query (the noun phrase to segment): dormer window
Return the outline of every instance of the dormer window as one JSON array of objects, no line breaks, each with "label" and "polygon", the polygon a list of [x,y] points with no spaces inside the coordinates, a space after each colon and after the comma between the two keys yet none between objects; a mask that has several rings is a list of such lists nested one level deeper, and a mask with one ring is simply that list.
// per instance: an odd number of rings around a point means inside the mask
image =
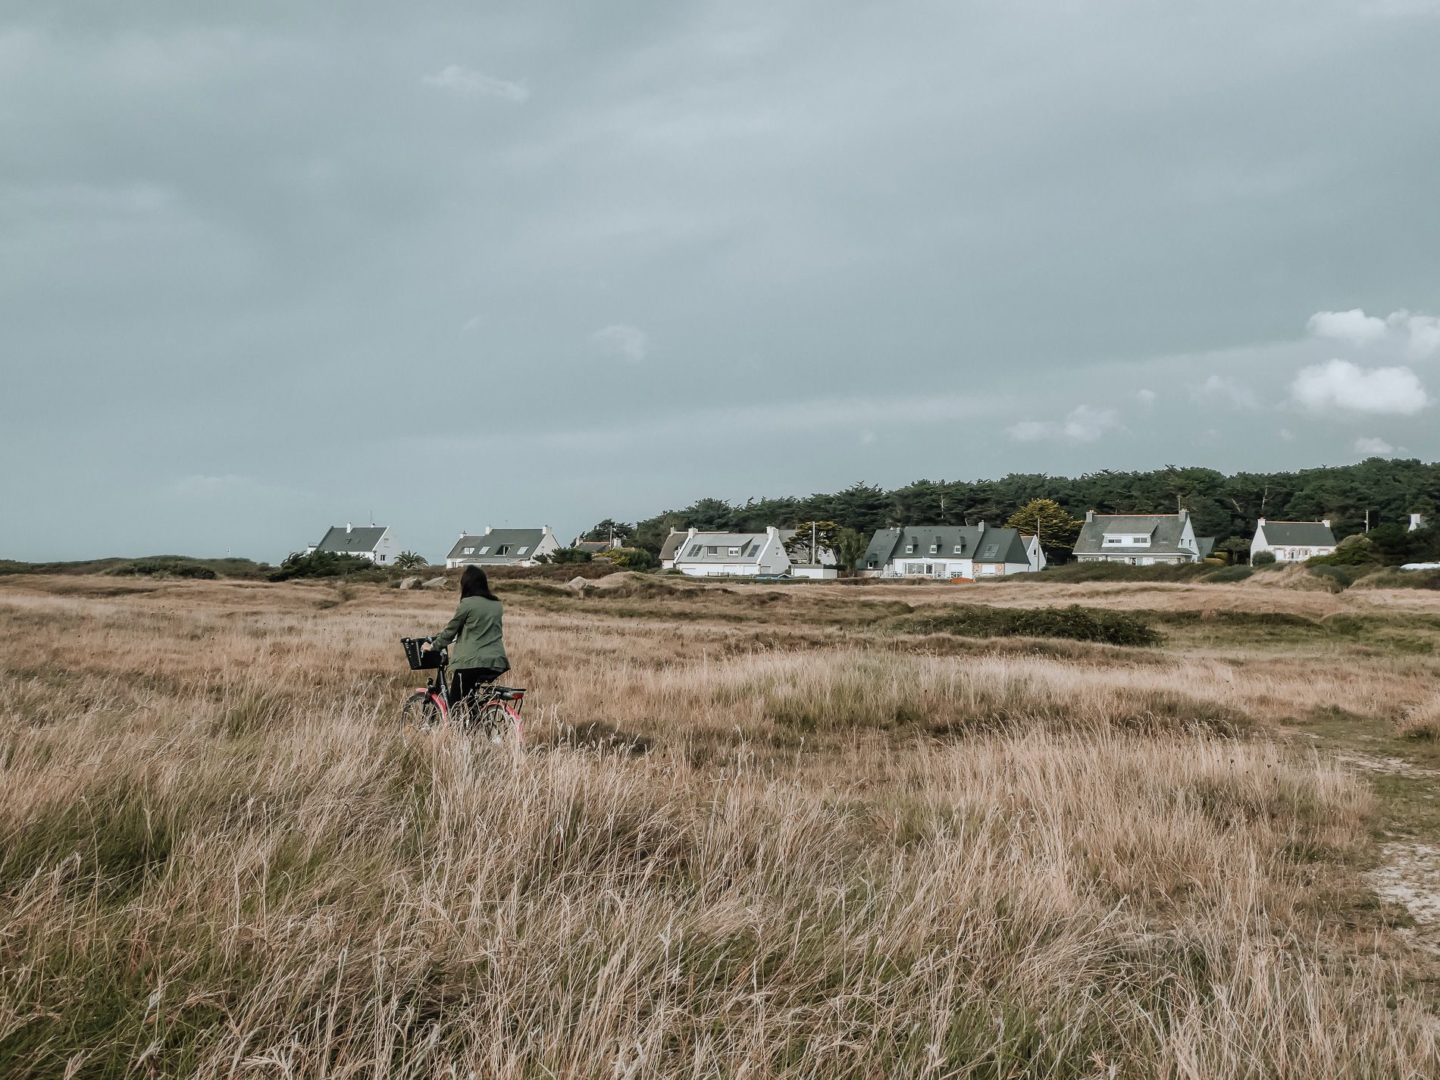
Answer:
[{"label": "dormer window", "polygon": [[963,553],[963,545],[958,545],[958,544],[954,546],[953,553],[959,555]]},{"label": "dormer window", "polygon": [[728,556],[739,556],[741,553],[741,548],[732,546],[728,548]]},{"label": "dormer window", "polygon": [[907,554],[914,554],[916,550],[916,545],[912,542],[907,546],[906,551]]},{"label": "dormer window", "polygon": [[937,554],[939,550],[938,545],[932,544],[929,549],[929,554]]}]

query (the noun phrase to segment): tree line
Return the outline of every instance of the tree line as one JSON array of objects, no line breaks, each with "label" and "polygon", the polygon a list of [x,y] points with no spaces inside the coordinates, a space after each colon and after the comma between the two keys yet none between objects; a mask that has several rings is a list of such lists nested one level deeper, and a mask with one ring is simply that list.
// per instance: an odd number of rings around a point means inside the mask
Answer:
[{"label": "tree line", "polygon": [[1258,516],[1274,520],[1331,520],[1337,538],[1365,531],[1368,526],[1403,525],[1411,512],[1421,512],[1433,523],[1440,508],[1440,463],[1373,458],[1353,465],[1307,469],[1290,472],[1239,472],[1229,475],[1209,468],[1169,466],[1149,471],[1103,471],[1071,477],[1013,473],[996,480],[920,480],[892,490],[861,482],[832,493],[818,493],[803,497],[753,498],[739,504],[716,498],[702,498],[682,509],[668,510],[632,524],[608,520],[598,524],[586,537],[606,540],[613,529],[626,545],[656,554],[672,528],[756,532],[771,524],[789,529],[814,520],[832,522],[868,537],[879,528],[912,525],[1002,524],[1033,499],[1051,499],[1075,519],[1092,509],[1098,513],[1173,513],[1182,506],[1191,513],[1197,535],[1215,536],[1218,550],[1238,553],[1247,550]]}]

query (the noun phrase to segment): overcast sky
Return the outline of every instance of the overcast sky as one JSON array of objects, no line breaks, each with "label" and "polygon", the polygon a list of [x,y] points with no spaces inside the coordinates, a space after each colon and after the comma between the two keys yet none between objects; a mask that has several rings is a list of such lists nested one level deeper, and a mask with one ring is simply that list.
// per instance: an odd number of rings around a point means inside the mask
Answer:
[{"label": "overcast sky", "polygon": [[630,520],[708,496],[803,494],[851,484],[1196,464],[1228,470],[1349,463],[1375,453],[1440,458],[1440,0],[1138,3],[611,2],[600,4],[10,3],[0,16],[0,556],[36,559],[173,552],[278,558],[345,520],[390,523],[401,546],[441,557],[460,528],[550,523],[564,538],[606,515]]}]

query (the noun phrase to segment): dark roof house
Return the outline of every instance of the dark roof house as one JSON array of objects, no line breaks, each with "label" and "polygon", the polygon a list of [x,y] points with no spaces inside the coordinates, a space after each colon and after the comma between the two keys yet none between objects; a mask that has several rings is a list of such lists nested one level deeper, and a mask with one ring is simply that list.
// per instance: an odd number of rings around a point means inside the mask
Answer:
[{"label": "dark roof house", "polygon": [[975,564],[1031,566],[1032,561],[1030,538],[1015,528],[991,527],[982,522],[974,526],[912,526],[877,530],[870,540],[861,568],[871,571],[884,571],[898,560],[968,561]]},{"label": "dark roof house", "polygon": [[1182,509],[1176,514],[1101,515],[1088,511],[1073,550],[1078,561],[1111,561],[1145,565],[1161,562],[1199,562],[1203,556],[1187,510]]},{"label": "dark roof house", "polygon": [[537,528],[488,528],[481,534],[462,533],[447,555],[446,564],[450,568],[473,564],[483,566],[522,566],[535,565],[536,556],[548,554],[558,549],[559,543],[547,525]]}]

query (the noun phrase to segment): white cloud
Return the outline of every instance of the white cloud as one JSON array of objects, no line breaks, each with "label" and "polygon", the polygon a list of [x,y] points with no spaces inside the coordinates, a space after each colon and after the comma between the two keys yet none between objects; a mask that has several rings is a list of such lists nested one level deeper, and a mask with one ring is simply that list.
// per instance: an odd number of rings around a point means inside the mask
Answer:
[{"label": "white cloud", "polygon": [[1296,437],[1293,431],[1287,428],[1282,428],[1277,432],[1282,441],[1289,442],[1294,441]]},{"label": "white cloud", "polygon": [[1147,388],[1137,390],[1135,395],[1142,405],[1148,407],[1153,405],[1159,396],[1154,391]]},{"label": "white cloud", "polygon": [[647,357],[649,350],[649,337],[642,329],[626,324],[614,324],[596,331],[592,336],[592,341],[607,355],[633,363],[640,363]]},{"label": "white cloud", "polygon": [[1071,410],[1061,421],[1042,421],[1028,420],[1017,422],[1005,430],[1016,441],[1031,442],[1052,439],[1061,439],[1074,442],[1095,442],[1106,432],[1119,426],[1118,415],[1114,409],[1097,408],[1083,404]]},{"label": "white cloud", "polygon": [[1361,308],[1342,312],[1318,312],[1310,317],[1307,327],[1313,336],[1345,341],[1355,345],[1372,345],[1382,342],[1404,351],[1412,359],[1425,359],[1440,353],[1440,317],[1401,310],[1394,311],[1384,318],[1367,315]]},{"label": "white cloud", "polygon": [[1340,312],[1326,311],[1313,314],[1307,322],[1307,328],[1313,336],[1348,341],[1355,344],[1367,344],[1383,340],[1387,333],[1387,322],[1380,318],[1366,315],[1363,310],[1358,308]]},{"label": "white cloud", "polygon": [[530,91],[526,85],[492,77],[462,66],[451,64],[434,74],[424,76],[421,81],[426,85],[467,97],[492,97],[519,104],[529,100]]},{"label": "white cloud", "polygon": [[1259,402],[1254,392],[1247,386],[1234,379],[1212,373],[1201,385],[1191,387],[1191,394],[1194,399],[1202,402],[1221,403],[1236,409],[1255,409],[1259,407]]},{"label": "white cloud", "polygon": [[1358,437],[1354,443],[1355,452],[1370,456],[1387,456],[1393,454],[1396,448],[1380,437]]},{"label": "white cloud", "polygon": [[[1440,352],[1440,317],[1420,314],[1398,313],[1403,314],[1405,329],[1408,334],[1407,352],[1413,359],[1425,359]],[[1391,315],[1392,320],[1397,316]]]},{"label": "white cloud", "polygon": [[1296,374],[1291,387],[1292,398],[1304,408],[1317,413],[1335,410],[1375,414],[1414,415],[1430,404],[1430,398],[1415,372],[1407,367],[1363,368],[1349,361],[1334,358],[1326,363],[1305,367]]}]

